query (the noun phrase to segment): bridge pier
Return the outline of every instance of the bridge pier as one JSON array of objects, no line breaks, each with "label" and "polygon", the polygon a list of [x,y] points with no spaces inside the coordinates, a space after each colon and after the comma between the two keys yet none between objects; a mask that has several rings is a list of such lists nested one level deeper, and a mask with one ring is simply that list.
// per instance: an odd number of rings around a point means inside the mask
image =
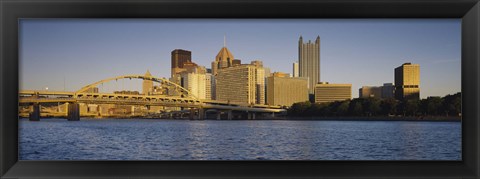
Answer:
[{"label": "bridge pier", "polygon": [[228,110],[227,113],[227,120],[232,120],[233,116],[232,110]]},{"label": "bridge pier", "polygon": [[221,120],[221,111],[218,111],[217,114],[216,118],[217,120]]},{"label": "bridge pier", "polygon": [[196,110],[194,108],[190,108],[189,118],[190,120],[194,120],[195,118],[195,114]]},{"label": "bridge pier", "polygon": [[40,105],[38,103],[34,103],[32,107],[33,107],[33,111],[29,113],[29,121],[40,121]]},{"label": "bridge pier", "polygon": [[79,104],[77,103],[67,103],[68,112],[67,117],[68,121],[79,121],[80,119],[80,113]]},{"label": "bridge pier", "polygon": [[204,120],[205,118],[205,110],[203,108],[199,108],[198,111],[198,119],[200,120]]}]

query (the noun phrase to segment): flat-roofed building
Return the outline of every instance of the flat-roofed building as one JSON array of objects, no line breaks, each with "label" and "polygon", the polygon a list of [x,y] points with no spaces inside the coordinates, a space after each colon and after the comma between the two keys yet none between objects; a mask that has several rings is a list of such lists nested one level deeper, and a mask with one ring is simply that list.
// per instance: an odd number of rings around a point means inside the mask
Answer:
[{"label": "flat-roofed building", "polygon": [[399,100],[410,99],[419,99],[420,97],[420,68],[419,64],[405,63],[404,64],[396,68],[395,69],[395,98]]},{"label": "flat-roofed building", "polygon": [[351,99],[351,89],[352,85],[350,84],[330,84],[327,82],[322,82],[315,85],[315,103],[323,103],[328,102],[341,101]]},{"label": "flat-roofed building", "polygon": [[391,83],[384,83],[382,87],[382,98],[394,98],[395,90],[395,86]]},{"label": "flat-roofed building", "polygon": [[298,62],[294,62],[293,65],[293,72],[292,70],[293,77],[299,77],[299,63]]},{"label": "flat-roofed building", "polygon": [[389,98],[394,98],[394,93],[395,89],[392,83],[384,83],[383,86],[361,86],[363,87],[359,89],[359,97],[362,98],[367,98],[369,97],[386,99]]},{"label": "flat-roofed building", "polygon": [[277,72],[272,76],[267,78],[267,105],[273,105],[290,106],[294,103],[299,102],[303,102],[308,101],[308,79],[299,77],[289,77],[287,73],[282,73],[283,75],[274,75],[279,73]]},{"label": "flat-roofed building", "polygon": [[262,98],[261,100],[262,89],[256,89],[260,87],[262,82],[256,82],[264,77],[257,76],[257,74],[264,73],[263,71],[257,71],[257,67],[253,65],[241,65],[232,67],[219,69],[217,75],[215,76],[216,100],[223,101],[228,101],[234,103],[241,103],[252,104],[256,103],[261,102]]},{"label": "flat-roofed building", "polygon": [[363,87],[359,89],[359,97],[362,98],[367,98],[371,97],[376,98],[382,98],[382,87],[380,86],[361,86]]}]

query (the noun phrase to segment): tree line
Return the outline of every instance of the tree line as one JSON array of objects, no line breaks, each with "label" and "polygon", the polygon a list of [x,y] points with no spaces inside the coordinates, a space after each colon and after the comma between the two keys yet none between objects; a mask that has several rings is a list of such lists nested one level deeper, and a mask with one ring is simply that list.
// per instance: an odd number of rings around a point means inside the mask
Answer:
[{"label": "tree line", "polygon": [[399,116],[397,115],[406,116],[459,116],[461,113],[461,92],[455,94],[442,97],[429,97],[425,99],[417,100],[419,99],[397,100],[393,98],[384,99],[374,98],[355,98],[351,100],[339,101],[324,103],[312,103],[308,101],[295,103],[287,110],[288,116],[323,116],[327,117],[342,116]]}]

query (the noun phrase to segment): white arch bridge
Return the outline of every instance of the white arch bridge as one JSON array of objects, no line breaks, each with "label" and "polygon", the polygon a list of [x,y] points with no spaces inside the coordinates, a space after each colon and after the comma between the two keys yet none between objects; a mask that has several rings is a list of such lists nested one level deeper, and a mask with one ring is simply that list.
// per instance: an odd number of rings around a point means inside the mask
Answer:
[{"label": "white arch bridge", "polygon": [[[188,109],[191,119],[205,119],[206,113],[214,111],[217,115],[216,118],[220,119],[223,113],[226,119],[232,119],[234,115],[233,112],[246,114],[248,119],[254,119],[256,113],[267,113],[273,116],[277,113],[284,113],[286,109],[281,109],[280,106],[275,106],[252,104],[231,103],[227,101],[222,101],[198,99],[188,90],[164,78],[159,78],[150,76],[138,75],[126,75],[102,80],[88,85],[75,92],[40,90],[23,90],[19,92],[19,103],[22,105],[32,105],[33,111],[29,113],[29,119],[35,121],[40,119],[40,105],[47,103],[67,103],[67,112],[65,115],[68,120],[80,120],[79,103],[92,104],[108,104],[148,106],[179,107],[184,109]],[[108,82],[120,80],[121,79],[133,79],[148,80],[159,84],[158,88],[161,92],[154,94],[116,93],[109,93],[95,92],[91,89]]]}]

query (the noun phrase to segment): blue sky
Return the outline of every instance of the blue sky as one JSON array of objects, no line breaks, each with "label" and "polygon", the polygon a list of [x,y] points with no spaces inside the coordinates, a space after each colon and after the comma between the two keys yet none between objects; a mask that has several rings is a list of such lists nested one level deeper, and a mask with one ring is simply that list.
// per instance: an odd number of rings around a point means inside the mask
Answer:
[{"label": "blue sky", "polygon": [[[321,80],[333,83],[352,83],[352,97],[358,97],[358,89],[362,86],[378,86],[384,83],[394,83],[394,68],[406,62],[421,64],[421,97],[434,96],[443,96],[461,91],[461,19],[278,19],[92,19],[22,19],[20,23],[20,89],[42,89],[75,91],[88,84],[107,78],[129,74],[144,74],[147,69],[155,76],[168,78],[170,74],[170,52],[178,48],[192,51],[192,59],[195,63],[210,68],[215,56],[223,45],[224,34],[227,38],[227,46],[236,58],[247,64],[253,60],[260,60],[273,71],[292,73],[292,63],[298,60],[298,38],[302,34],[304,41],[313,40],[319,35],[321,39],[320,65]],[[103,85],[100,90],[115,90],[128,89],[141,91],[141,80],[121,80]]]}]

